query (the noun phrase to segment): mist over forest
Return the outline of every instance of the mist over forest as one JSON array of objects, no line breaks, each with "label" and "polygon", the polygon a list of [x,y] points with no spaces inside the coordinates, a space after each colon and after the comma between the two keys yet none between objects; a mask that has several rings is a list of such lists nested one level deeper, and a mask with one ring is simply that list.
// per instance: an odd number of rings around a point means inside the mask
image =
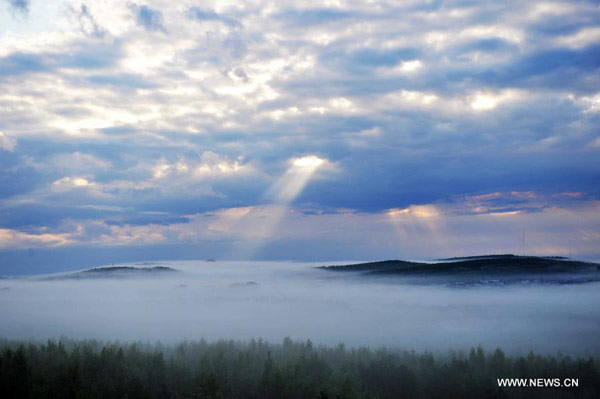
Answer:
[{"label": "mist over forest", "polygon": [[510,354],[521,354],[530,351],[553,354],[559,352],[581,355],[599,354],[600,350],[597,334],[600,323],[600,283],[565,285],[526,285],[450,287],[442,284],[417,284],[400,276],[370,279],[361,275],[337,273],[317,268],[320,264],[285,262],[236,262],[180,261],[128,266],[160,271],[129,274],[125,271],[72,273],[0,280],[0,314],[4,315],[0,328],[0,337],[42,340],[64,336],[69,338],[176,343],[182,340],[247,340],[260,338],[275,342],[287,337],[332,345],[366,346],[438,351],[466,349],[478,344],[489,350],[500,347]]},{"label": "mist over forest", "polygon": [[[331,346],[316,345],[310,341],[296,341],[286,338],[279,343],[270,343],[260,339],[240,342],[222,340],[210,343],[203,340],[182,342],[176,345],[137,343],[100,342],[93,340],[50,340],[44,343],[0,340],[0,396],[13,398],[63,397],[153,399],[211,398],[288,399],[297,398],[340,399],[377,398],[384,399],[487,398],[491,399],[530,398],[531,389],[498,386],[497,378],[539,378],[543,382],[534,392],[545,399],[596,398],[600,392],[600,369],[596,358],[576,358],[560,354],[553,356],[530,353],[519,356],[507,356],[500,348],[489,352],[480,347],[474,347],[467,351],[448,351],[441,353],[347,347],[342,344]],[[570,381],[565,387],[544,386],[545,382]],[[576,385],[570,385],[575,375]]]}]

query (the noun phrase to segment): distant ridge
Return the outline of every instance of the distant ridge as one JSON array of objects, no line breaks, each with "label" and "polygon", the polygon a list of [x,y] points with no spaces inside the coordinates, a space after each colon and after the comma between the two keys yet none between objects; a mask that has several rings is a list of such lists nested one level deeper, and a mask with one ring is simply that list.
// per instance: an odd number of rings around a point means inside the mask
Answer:
[{"label": "distant ridge", "polygon": [[600,265],[595,263],[578,261],[562,257],[552,257],[522,256],[509,254],[489,255],[442,259],[433,263],[428,263],[398,260],[390,260],[335,266],[322,266],[321,269],[342,272],[361,272],[367,274],[430,275],[451,275],[483,273],[507,275],[526,274],[551,274],[574,273],[594,273],[600,271]]},{"label": "distant ridge", "polygon": [[94,268],[82,271],[77,273],[103,273],[126,272],[171,272],[176,271],[175,269],[165,266],[142,267],[120,266],[111,266],[109,267],[102,267]]},{"label": "distant ridge", "polygon": [[71,279],[98,278],[104,277],[115,278],[144,275],[146,276],[161,275],[174,272],[178,272],[178,270],[165,266],[142,267],[122,266],[108,266],[106,267],[99,267],[81,271],[62,274],[51,275],[40,277],[41,279],[46,280]]},{"label": "distant ridge", "polygon": [[459,257],[444,258],[436,259],[439,261],[467,260],[472,259],[487,259],[508,258],[512,259],[517,258],[534,258],[555,259],[570,260],[569,258],[561,256],[522,256],[511,254],[496,254],[494,255],[479,255]]}]

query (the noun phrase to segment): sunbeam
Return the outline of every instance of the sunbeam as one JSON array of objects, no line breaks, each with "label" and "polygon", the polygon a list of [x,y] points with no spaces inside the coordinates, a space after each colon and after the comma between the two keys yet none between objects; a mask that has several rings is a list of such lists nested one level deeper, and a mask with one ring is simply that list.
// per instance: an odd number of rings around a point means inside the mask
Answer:
[{"label": "sunbeam", "polygon": [[[441,217],[442,213],[440,209],[432,205],[413,205],[403,209],[391,209],[386,212],[388,219],[392,224],[400,242],[400,246],[405,251],[412,255],[416,252],[422,254],[438,251],[443,251],[445,248],[443,241],[443,232],[441,231],[443,222]],[[402,242],[410,237],[423,237],[416,241],[417,248],[405,248]],[[409,241],[415,245],[415,239]]]},{"label": "sunbeam", "polygon": [[273,202],[280,204],[289,205],[301,192],[308,183],[310,179],[320,166],[324,165],[325,160],[313,155],[294,159],[291,163],[291,166],[279,180],[271,186],[267,192],[268,197],[272,198]]},{"label": "sunbeam", "polygon": [[[290,210],[290,205],[298,196],[306,186],[317,170],[328,161],[313,155],[308,155],[291,160],[289,168],[278,180],[269,187],[264,196],[269,205],[260,207],[249,207],[247,212],[239,213],[236,218],[229,218],[227,226],[233,233],[240,229],[243,242],[236,242],[235,251],[240,258],[251,259],[257,254],[267,241],[272,238],[280,222]],[[251,220],[253,234],[248,234],[247,225],[247,220]]]}]

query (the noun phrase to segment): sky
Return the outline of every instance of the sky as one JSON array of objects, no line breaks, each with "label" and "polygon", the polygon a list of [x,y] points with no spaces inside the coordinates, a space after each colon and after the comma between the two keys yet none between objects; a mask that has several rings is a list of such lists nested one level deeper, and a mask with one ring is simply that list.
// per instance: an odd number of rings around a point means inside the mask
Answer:
[{"label": "sky", "polygon": [[0,0],[0,274],[38,271],[142,259],[265,259],[324,260],[408,258],[419,259],[495,253],[518,253],[600,259],[600,4],[596,1],[545,2],[537,1],[243,1],[76,1]]}]

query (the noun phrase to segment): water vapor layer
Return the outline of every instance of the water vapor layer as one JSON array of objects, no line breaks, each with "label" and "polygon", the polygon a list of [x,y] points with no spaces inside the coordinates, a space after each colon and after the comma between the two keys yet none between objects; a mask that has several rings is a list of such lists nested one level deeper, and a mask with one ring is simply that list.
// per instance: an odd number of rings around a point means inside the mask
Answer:
[{"label": "water vapor layer", "polygon": [[264,338],[276,342],[287,336],[301,340],[310,339],[317,343],[399,347],[408,349],[429,350],[465,349],[481,343],[486,348],[500,347],[512,354],[532,350],[548,353],[588,354],[600,352],[597,334],[600,323],[600,284],[594,283],[569,286],[532,286],[486,287],[461,289],[405,284],[401,277],[372,280],[316,269],[305,263],[186,261],[166,264],[181,271],[153,277],[144,274],[125,278],[94,278],[57,280],[13,279],[0,281],[0,337],[45,339],[63,335],[67,337],[172,342],[205,338],[211,340]]}]

